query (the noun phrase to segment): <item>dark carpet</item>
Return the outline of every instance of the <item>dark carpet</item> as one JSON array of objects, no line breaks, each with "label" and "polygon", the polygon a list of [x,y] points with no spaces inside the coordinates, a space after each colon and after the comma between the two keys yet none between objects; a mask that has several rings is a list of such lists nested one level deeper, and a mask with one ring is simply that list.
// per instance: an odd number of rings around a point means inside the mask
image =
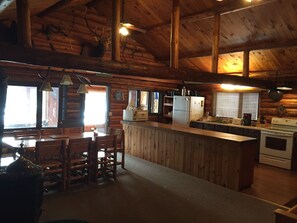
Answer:
[{"label": "dark carpet", "polygon": [[116,182],[110,181],[94,183],[87,185],[79,185],[72,187],[69,191],[52,193],[44,196],[43,213],[39,222],[45,222],[63,219],[81,219],[92,223],[103,222],[107,223],[112,222],[147,223],[168,223],[198,222],[205,223],[274,223],[274,217],[273,211],[278,207],[274,205],[238,192],[227,189],[188,175],[133,157],[127,156],[126,166],[127,170],[119,169],[118,178]]}]

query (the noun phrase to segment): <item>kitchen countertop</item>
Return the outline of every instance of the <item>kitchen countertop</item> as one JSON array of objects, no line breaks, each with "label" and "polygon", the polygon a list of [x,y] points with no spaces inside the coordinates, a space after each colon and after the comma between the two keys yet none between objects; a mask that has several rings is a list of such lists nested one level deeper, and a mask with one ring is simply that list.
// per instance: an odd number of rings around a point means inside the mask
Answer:
[{"label": "kitchen countertop", "polygon": [[208,124],[221,125],[235,127],[241,128],[252,129],[261,131],[262,130],[266,130],[270,128],[270,124],[261,124],[257,126],[252,126],[238,125],[230,123],[224,123],[213,121],[193,121],[191,122],[204,123]]}]

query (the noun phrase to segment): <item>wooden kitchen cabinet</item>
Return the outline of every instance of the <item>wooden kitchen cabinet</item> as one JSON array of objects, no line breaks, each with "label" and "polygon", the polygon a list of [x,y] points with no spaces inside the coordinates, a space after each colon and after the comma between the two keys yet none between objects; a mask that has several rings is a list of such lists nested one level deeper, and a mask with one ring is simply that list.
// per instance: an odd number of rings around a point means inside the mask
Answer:
[{"label": "wooden kitchen cabinet", "polygon": [[229,132],[229,133],[239,135],[243,135],[244,137],[245,133],[244,134],[245,130],[244,132],[245,129],[244,128],[236,127],[230,127]]},{"label": "wooden kitchen cabinet", "polygon": [[225,125],[215,125],[215,131],[227,133],[229,133],[229,126]]},{"label": "wooden kitchen cabinet", "polygon": [[215,124],[203,123],[203,129],[208,130],[210,130],[215,131]]}]

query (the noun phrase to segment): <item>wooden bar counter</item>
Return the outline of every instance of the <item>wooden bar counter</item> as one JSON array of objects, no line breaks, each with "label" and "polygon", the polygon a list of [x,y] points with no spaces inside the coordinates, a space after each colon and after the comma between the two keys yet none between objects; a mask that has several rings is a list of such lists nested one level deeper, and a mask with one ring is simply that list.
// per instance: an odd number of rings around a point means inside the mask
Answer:
[{"label": "wooden bar counter", "polygon": [[125,144],[126,152],[131,155],[168,167],[181,172],[195,176],[219,185],[235,190],[240,190],[250,186],[253,182],[254,161],[255,157],[256,142],[255,138],[248,137],[225,133],[186,127],[177,126],[154,122],[131,122],[123,121],[123,127],[125,131]]}]

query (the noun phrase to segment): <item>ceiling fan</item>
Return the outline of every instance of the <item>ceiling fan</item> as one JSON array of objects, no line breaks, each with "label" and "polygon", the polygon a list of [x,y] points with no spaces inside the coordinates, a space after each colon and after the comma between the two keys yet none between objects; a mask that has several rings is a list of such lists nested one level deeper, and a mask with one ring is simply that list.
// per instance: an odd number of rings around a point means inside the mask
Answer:
[{"label": "ceiling fan", "polygon": [[122,5],[121,10],[122,8],[121,17],[122,17],[121,20],[121,25],[120,32],[122,35],[127,36],[129,33],[128,29],[129,30],[131,30],[136,31],[142,33],[146,33],[146,30],[141,28],[137,27],[134,25],[130,23],[126,20],[124,15],[125,7],[125,0],[122,0]]}]

